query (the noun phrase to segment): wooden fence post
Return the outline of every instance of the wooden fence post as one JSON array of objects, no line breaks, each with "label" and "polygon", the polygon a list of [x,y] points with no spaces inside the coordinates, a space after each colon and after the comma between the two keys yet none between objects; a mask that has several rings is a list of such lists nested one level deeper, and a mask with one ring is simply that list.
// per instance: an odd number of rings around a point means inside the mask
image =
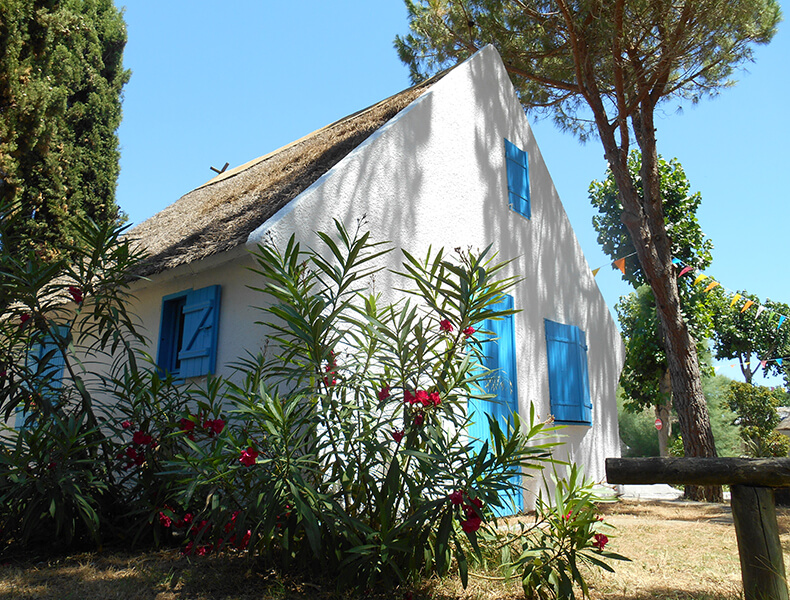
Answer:
[{"label": "wooden fence post", "polygon": [[782,548],[779,539],[773,488],[745,485],[731,485],[731,506],[738,544],[745,600],[788,600],[788,591],[786,583]]}]

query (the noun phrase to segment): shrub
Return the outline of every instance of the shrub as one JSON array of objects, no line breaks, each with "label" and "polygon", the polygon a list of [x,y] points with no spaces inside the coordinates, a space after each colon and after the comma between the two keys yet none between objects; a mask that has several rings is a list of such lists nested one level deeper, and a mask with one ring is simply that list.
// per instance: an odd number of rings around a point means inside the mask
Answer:
[{"label": "shrub", "polygon": [[241,384],[225,383],[226,391],[210,398],[205,410],[216,410],[215,400],[230,400],[234,407],[220,438],[187,440],[191,449],[171,464],[182,479],[182,506],[206,507],[194,516],[190,551],[208,551],[248,540],[250,551],[285,567],[297,565],[333,574],[340,587],[394,586],[429,572],[444,574],[455,560],[466,579],[466,544],[478,553],[477,532],[492,522],[492,508],[503,504],[500,492],[509,489],[513,470],[541,467],[549,458],[549,443],[539,438],[548,431],[541,423],[522,424],[515,414],[510,429],[490,421],[492,436],[476,454],[466,434],[466,402],[471,394],[483,394],[482,381],[490,375],[479,364],[483,344],[492,343],[485,334],[471,335],[482,321],[507,315],[492,308],[515,280],[501,277],[506,264],[493,262],[487,253],[458,252],[452,261],[440,251],[420,261],[406,253],[403,276],[414,288],[409,298],[381,307],[379,295],[364,293],[365,278],[375,273],[374,261],[386,251],[365,233],[350,234],[338,223],[337,240],[318,234],[330,251],[331,261],[291,240],[282,251],[270,246],[260,247],[255,256],[264,285],[258,289],[273,301],[263,317],[273,332],[268,343],[271,356],[251,358],[238,366],[245,375]]}]

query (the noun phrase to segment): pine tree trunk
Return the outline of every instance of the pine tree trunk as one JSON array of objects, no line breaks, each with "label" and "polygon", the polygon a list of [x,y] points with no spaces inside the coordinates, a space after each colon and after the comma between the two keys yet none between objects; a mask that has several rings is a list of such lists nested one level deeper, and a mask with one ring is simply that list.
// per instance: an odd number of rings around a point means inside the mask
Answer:
[{"label": "pine tree trunk", "polygon": [[669,438],[671,430],[671,424],[670,420],[671,416],[672,401],[671,390],[671,379],[668,369],[664,374],[659,382],[659,393],[661,402],[655,406],[655,412],[656,418],[660,419],[662,423],[662,428],[657,431],[659,450],[659,456],[664,457],[669,457]]},{"label": "pine tree trunk", "polygon": [[[607,152],[606,156],[616,181],[623,208],[622,219],[632,238],[642,269],[655,297],[657,312],[664,336],[673,397],[683,440],[685,455],[691,457],[716,457],[716,451],[706,403],[702,392],[700,372],[695,342],[683,317],[675,270],[672,263],[671,244],[666,229],[661,198],[653,112],[653,106],[647,100],[632,119],[633,128],[642,153],[642,195],[637,189],[627,169],[627,148],[617,147],[612,131],[598,127]],[[723,498],[721,486],[686,486],[686,496],[690,499],[721,502]]]}]

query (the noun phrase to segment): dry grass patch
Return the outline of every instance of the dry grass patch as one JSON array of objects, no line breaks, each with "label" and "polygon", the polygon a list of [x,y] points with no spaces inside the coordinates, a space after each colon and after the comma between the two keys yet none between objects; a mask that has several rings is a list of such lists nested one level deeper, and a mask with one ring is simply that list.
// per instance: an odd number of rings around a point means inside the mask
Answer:
[{"label": "dry grass patch", "polygon": [[[89,553],[47,560],[6,558],[0,569],[0,600],[20,599],[65,600],[278,600],[282,599],[311,600],[351,600],[354,596],[338,596],[331,587],[297,578],[285,578],[257,568],[255,564],[238,557],[184,558],[176,549],[139,554],[117,553]],[[740,571],[734,528],[728,505],[675,502],[619,502],[602,506],[607,521],[616,527],[609,537],[612,550],[630,557],[632,562],[614,564],[616,573],[591,573],[589,578],[593,600],[741,600]],[[438,600],[509,600],[523,597],[519,581],[504,582],[497,580],[494,573],[481,573],[471,577],[469,589],[463,590],[457,578],[427,581],[421,589],[412,591],[414,599],[431,598]],[[790,551],[790,509],[779,509],[779,523],[783,548]],[[403,591],[382,595],[373,590],[365,599],[405,597]]]}]

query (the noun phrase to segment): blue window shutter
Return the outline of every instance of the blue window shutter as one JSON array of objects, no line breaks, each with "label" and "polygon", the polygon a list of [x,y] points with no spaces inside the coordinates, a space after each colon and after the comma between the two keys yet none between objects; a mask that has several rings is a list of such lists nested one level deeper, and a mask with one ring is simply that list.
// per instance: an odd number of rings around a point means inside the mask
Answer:
[{"label": "blue window shutter", "polygon": [[556,422],[581,423],[592,424],[592,406],[589,389],[586,336],[584,332],[576,326],[558,323],[545,319],[545,328],[547,347],[551,410]]},{"label": "blue window shutter", "polygon": [[509,203],[512,209],[529,219],[531,218],[530,191],[528,171],[528,157],[527,153],[519,148],[507,139],[504,139],[505,149]]},{"label": "blue window shutter", "polygon": [[221,287],[217,285],[188,292],[183,308],[183,330],[178,358],[180,362],[180,369],[179,374],[182,378],[206,375],[214,370],[216,361]]},{"label": "blue window shutter", "polygon": [[[499,320],[487,320],[481,323],[480,329],[491,331],[493,335],[482,344],[483,354],[483,365],[492,372],[490,379],[485,382],[484,387],[487,394],[496,396],[490,399],[470,398],[468,407],[470,418],[468,433],[476,450],[482,447],[483,443],[490,439],[490,430],[486,414],[496,418],[503,430],[507,431],[508,424],[512,424],[512,414],[518,410],[517,365],[516,359],[515,330],[513,315],[508,315]],[[502,492],[505,502],[504,508],[494,507],[495,512],[500,516],[511,514],[509,507],[515,505],[517,510],[523,509],[523,498],[520,492],[521,474],[517,472],[513,476],[515,490],[511,493]],[[512,296],[507,295],[493,308],[497,310],[513,310],[514,304]]]},{"label": "blue window shutter", "polygon": [[[62,381],[65,364],[65,359],[56,342],[48,335],[44,340],[33,344],[26,358],[26,365],[28,370],[39,377],[41,381],[41,394],[52,401],[56,400],[57,393],[62,387]],[[29,415],[24,409],[24,405],[19,404],[16,411],[15,425],[18,430],[23,426]],[[68,334],[68,326],[58,326],[58,338],[64,339]]]}]

